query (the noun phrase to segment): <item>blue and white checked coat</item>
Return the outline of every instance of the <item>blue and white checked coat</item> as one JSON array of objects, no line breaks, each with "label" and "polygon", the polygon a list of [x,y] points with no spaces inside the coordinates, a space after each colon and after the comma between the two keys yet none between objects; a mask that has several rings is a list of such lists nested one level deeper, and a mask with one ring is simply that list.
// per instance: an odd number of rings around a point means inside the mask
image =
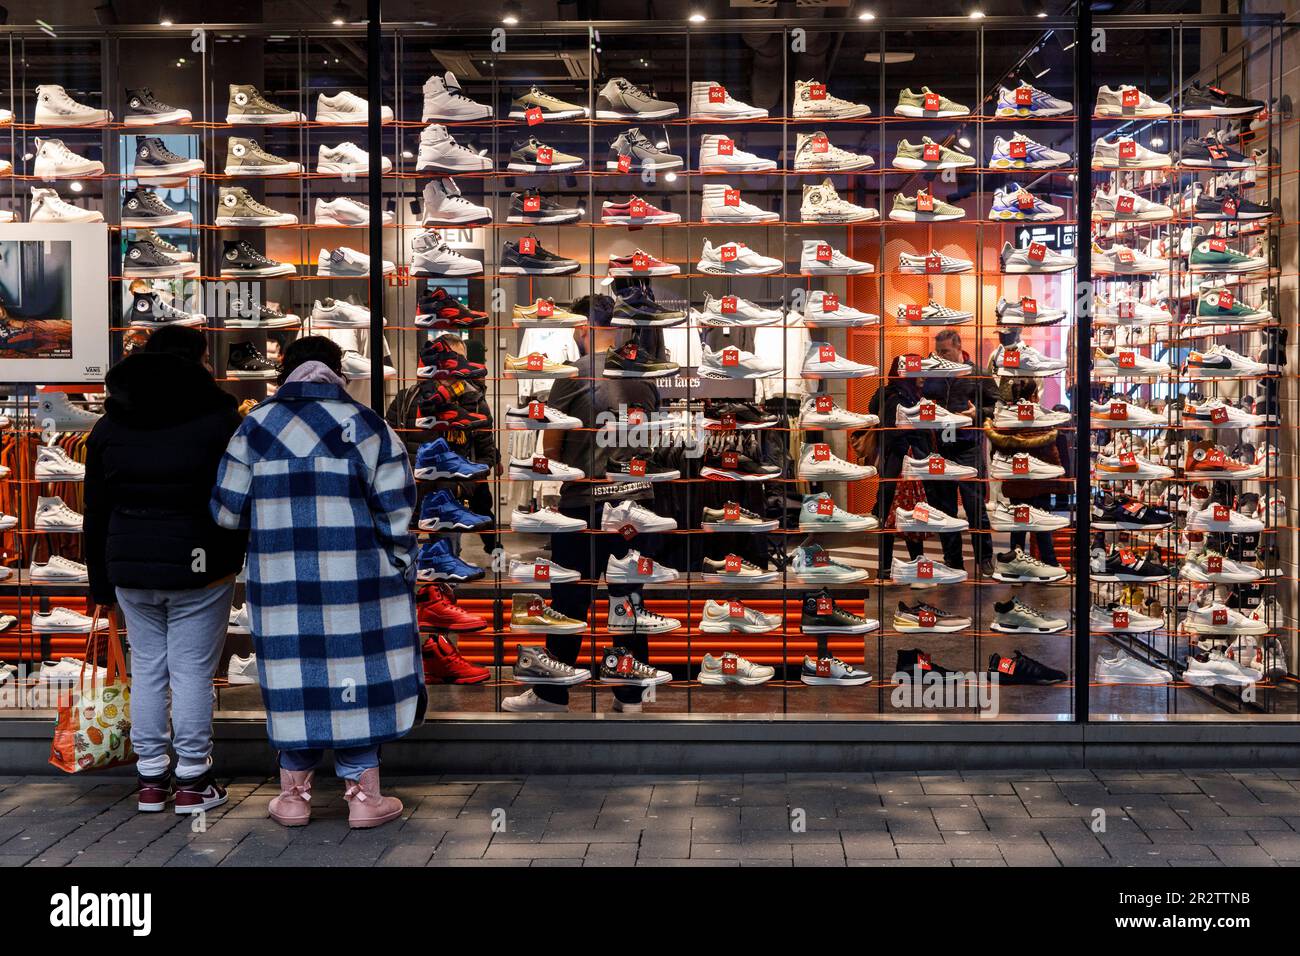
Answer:
[{"label": "blue and white checked coat", "polygon": [[279,750],[373,745],[405,735],[417,721],[423,678],[417,621],[410,576],[416,540],[409,530],[416,497],[412,471],[402,441],[382,419],[332,383],[288,383],[251,411],[231,440],[221,462],[212,502],[212,515],[223,528],[249,528],[247,601],[271,743]]}]

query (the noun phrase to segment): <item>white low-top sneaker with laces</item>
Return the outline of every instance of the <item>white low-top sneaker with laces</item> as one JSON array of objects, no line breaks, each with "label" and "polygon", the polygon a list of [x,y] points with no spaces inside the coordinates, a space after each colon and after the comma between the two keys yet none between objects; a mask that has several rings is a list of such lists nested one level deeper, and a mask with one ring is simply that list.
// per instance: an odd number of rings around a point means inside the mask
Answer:
[{"label": "white low-top sneaker with laces", "polygon": [[1102,249],[1099,245],[1093,244],[1091,252],[1092,271],[1096,274],[1107,275],[1138,275],[1162,272],[1168,269],[1170,265],[1168,260],[1153,257],[1139,250],[1119,244],[1112,245],[1109,249]]},{"label": "white low-top sneaker with laces", "polygon": [[1167,363],[1155,360],[1132,348],[1118,349],[1108,352],[1098,348],[1093,350],[1092,373],[1097,378],[1118,379],[1158,377],[1167,377],[1172,373],[1172,369]]},{"label": "white low-top sneaker with laces", "polygon": [[894,557],[891,568],[891,578],[895,584],[910,584],[914,587],[925,587],[963,583],[968,576],[965,570],[951,568],[942,563],[937,563],[923,555],[910,560]]},{"label": "white low-top sneaker with laces", "polygon": [[1064,568],[1048,564],[1033,557],[1020,548],[1015,548],[1011,552],[995,554],[993,578],[1005,582],[1025,582],[1048,583],[1064,579],[1068,573]]},{"label": "white low-top sneaker with laces", "polygon": [[855,119],[871,115],[870,105],[855,103],[830,94],[825,83],[810,79],[806,81],[797,80],[795,84],[792,111],[793,118],[797,120],[826,119]]},{"label": "white low-top sneaker with laces", "polygon": [[948,460],[937,452],[925,458],[914,458],[909,454],[903,458],[901,477],[905,479],[936,481],[962,481],[976,478],[978,474],[977,469]]},{"label": "white low-top sneaker with laces", "polygon": [[950,308],[931,299],[924,305],[917,303],[905,303],[897,307],[896,313],[898,321],[917,326],[948,326],[965,324],[974,321],[974,314],[968,311]]},{"label": "white low-top sneaker with laces", "polygon": [[835,583],[849,584],[867,580],[871,575],[870,571],[848,565],[833,559],[830,553],[816,543],[799,546],[791,557],[787,566],[792,574],[804,583],[813,584]]},{"label": "white low-top sneaker with laces", "polygon": [[838,276],[867,274],[874,271],[874,266],[870,263],[853,259],[833,247],[830,243],[816,239],[803,240],[800,263],[800,272],[804,275],[833,275]]},{"label": "white low-top sneaker with laces", "polygon": [[1014,377],[1048,377],[1063,372],[1067,366],[1066,360],[1047,357],[1031,346],[1021,343],[1011,346],[999,345],[991,359],[992,366],[998,374]]},{"label": "white low-top sneaker with laces", "polygon": [[1122,294],[1109,302],[1100,298],[1094,299],[1093,325],[1098,326],[1125,326],[1146,327],[1171,324],[1172,318],[1168,310]]},{"label": "white low-top sneaker with laces", "polygon": [[86,583],[88,579],[86,565],[71,560],[59,555],[53,555],[43,564],[33,561],[30,568],[30,577],[33,582],[79,583]]},{"label": "white low-top sneaker with laces", "polygon": [[807,295],[803,313],[804,325],[810,328],[857,328],[879,324],[880,317],[874,314],[860,311],[850,306],[842,304],[838,295],[821,290],[814,290]]},{"label": "white low-top sneaker with laces", "polygon": [[1095,115],[1101,117],[1159,117],[1172,115],[1172,108],[1169,104],[1157,101],[1133,85],[1121,84],[1116,88],[1101,86],[1098,91],[1095,104]]},{"label": "white low-top sneaker with laces", "polygon": [[1106,606],[1091,605],[1089,619],[1090,629],[1096,633],[1148,633],[1161,629],[1165,623],[1163,618],[1146,615],[1137,608],[1117,602],[1109,602]]},{"label": "white low-top sneaker with laces", "polygon": [[800,480],[817,481],[851,481],[874,477],[877,473],[875,466],[851,463],[833,454],[828,443],[805,443],[801,452],[796,475]]},{"label": "white low-top sneaker with laces", "polygon": [[1069,526],[1070,518],[1051,513],[1027,504],[1010,502],[1004,499],[998,499],[990,505],[987,512],[991,528],[995,531],[1004,532],[1027,531],[1055,531]]},{"label": "white low-top sneaker with laces", "polygon": [[556,508],[547,507],[530,510],[515,508],[512,512],[510,522],[511,530],[518,532],[550,534],[584,530],[588,526],[585,520],[562,515]]},{"label": "white low-top sneaker with laces", "polygon": [[1221,602],[1216,600],[1204,606],[1194,604],[1188,607],[1187,612],[1181,623],[1185,629],[1199,634],[1254,635],[1266,633],[1271,629],[1266,622],[1252,619],[1234,608],[1228,608]]},{"label": "white low-top sneaker with laces", "polygon": [[725,380],[730,379],[739,379],[744,380],[766,378],[780,374],[783,368],[779,362],[773,362],[733,346],[726,346],[715,351],[707,345],[703,345],[701,360],[697,369],[698,374],[704,378]]},{"label": "white low-top sneaker with laces", "polygon": [[1004,243],[1000,255],[1001,271],[1006,274],[1047,274],[1063,272],[1074,268],[1076,264],[1075,258],[1048,248],[1040,243],[1032,241],[1022,248],[1013,247],[1009,242]]},{"label": "white low-top sneaker with laces", "polygon": [[801,406],[798,426],[803,429],[816,430],[843,430],[878,426],[880,421],[879,417],[871,414],[854,412],[840,407],[830,395],[821,394],[805,398]]},{"label": "white low-top sneaker with laces", "polygon": [[1167,168],[1173,165],[1170,155],[1152,150],[1130,138],[1114,135],[1110,138],[1103,137],[1095,141],[1092,156],[1092,169],[1144,169]]},{"label": "white low-top sneaker with laces", "polygon": [[913,406],[905,406],[900,403],[896,408],[895,426],[901,428],[934,429],[939,430],[949,428],[969,428],[973,426],[973,420],[970,416],[951,412],[929,399],[923,399]]},{"label": "white low-top sneaker with laces", "polygon": [[1065,469],[1059,465],[1052,464],[1025,453],[1012,453],[994,452],[991,458],[990,477],[996,480],[1015,480],[1019,479],[1050,480],[1062,477]]},{"label": "white low-top sneaker with laces", "polygon": [[706,238],[697,267],[698,272],[725,275],[763,275],[779,272],[785,267],[781,259],[764,256],[749,247],[744,242],[730,241],[715,246]]},{"label": "white low-top sneaker with laces", "polygon": [[1102,684],[1149,684],[1154,685],[1169,684],[1173,679],[1173,675],[1169,671],[1141,661],[1122,649],[1116,649],[1108,655],[1104,653],[1097,657],[1095,667],[1095,680]]},{"label": "white low-top sneaker with laces", "polygon": [[874,165],[874,159],[869,155],[856,153],[837,146],[830,141],[826,133],[820,131],[812,133],[800,133],[796,135],[793,169],[798,172],[848,172],[867,168]]},{"label": "white low-top sneaker with laces", "polygon": [[972,261],[959,257],[945,255],[933,249],[927,254],[917,254],[900,252],[898,269],[899,273],[914,274],[958,274],[971,271],[974,267]]},{"label": "white low-top sneaker with laces", "polygon": [[[352,142],[344,142],[332,147],[321,143],[318,150],[317,172],[356,175],[368,175],[370,171],[370,158],[368,153]],[[392,168],[392,162],[386,157],[380,157],[380,173],[389,173]]]},{"label": "white low-top sneaker with laces", "polygon": [[[369,207],[361,201],[349,196],[339,196],[331,200],[317,199],[314,208],[314,222],[318,225],[359,226],[369,224]],[[382,223],[389,226],[395,222],[394,212],[383,210],[382,215]],[[444,182],[453,183],[450,179]]]},{"label": "white low-top sneaker with laces", "polygon": [[996,402],[993,424],[996,429],[1050,428],[1068,424],[1073,416],[1068,412],[1059,412],[1047,410],[1036,402],[1023,399],[1014,405],[1007,405],[1000,401]]},{"label": "white low-top sneaker with laces", "polygon": [[1121,399],[1113,399],[1106,403],[1098,404],[1094,403],[1090,404],[1090,422],[1092,428],[1125,429],[1164,428],[1169,426],[1170,420],[1165,416],[1156,414],[1139,405],[1133,404]]},{"label": "white low-top sneaker with laces", "polygon": [[637,502],[625,500],[617,503],[606,502],[602,510],[601,525],[602,530],[611,531],[623,531],[628,528],[641,533],[662,532],[676,530],[678,524],[674,518],[658,515]]},{"label": "white low-top sneaker with laces", "polygon": [[775,669],[768,665],[755,664],[731,651],[725,651],[717,656],[706,652],[703,658],[696,679],[702,686],[722,686],[728,684],[743,686],[757,686],[771,680],[775,675]]},{"label": "white low-top sneaker with laces", "polygon": [[527,559],[511,556],[505,577],[514,582],[533,584],[556,583],[572,583],[580,580],[581,576],[578,571],[566,568],[544,557],[538,557]]},{"label": "white low-top sneaker with laces", "polygon": [[[318,95],[316,115],[314,121],[321,124],[340,125],[366,125],[369,120],[369,105],[367,100],[349,91],[345,90],[333,95],[322,93]],[[392,107],[381,105],[380,110],[381,124],[391,123],[395,119]]]},{"label": "white low-top sneaker with laces", "polygon": [[843,532],[858,532],[879,529],[879,521],[872,515],[861,515],[852,513],[838,507],[829,493],[805,495],[800,511],[799,526],[800,531]]},{"label": "white low-top sneaker with laces", "polygon": [[[370,257],[366,254],[345,246],[341,246],[332,250],[322,249],[318,256],[317,275],[344,277],[369,275],[371,267]],[[385,276],[396,272],[396,264],[387,260],[382,260],[382,271]]]},{"label": "white low-top sneaker with laces", "polygon": [[915,378],[945,378],[965,376],[972,373],[974,367],[969,363],[953,362],[934,353],[924,357],[914,353],[897,356],[897,374],[902,377]]},{"label": "white low-top sneaker with laces", "polygon": [[1186,530],[1216,533],[1245,534],[1262,532],[1265,527],[1264,522],[1258,518],[1250,516],[1221,504],[1215,503],[1206,507],[1189,511],[1186,521]]},{"label": "white low-top sneaker with laces", "polygon": [[577,481],[586,477],[584,472],[580,469],[541,455],[534,455],[530,457],[520,458],[510,457],[508,476],[511,481]]},{"label": "white low-top sneaker with laces", "polygon": [[327,298],[323,300],[315,300],[309,317],[313,329],[369,328],[371,317],[370,310],[360,305],[343,300]]},{"label": "white low-top sneaker with laces", "polygon": [[643,555],[635,549],[631,549],[621,559],[611,554],[608,559],[605,570],[606,581],[610,584],[635,584],[664,583],[678,580],[681,576],[678,570],[661,564],[652,558]]},{"label": "white low-top sneaker with laces", "polygon": [[995,315],[998,326],[1017,327],[1025,327],[1054,324],[1063,320],[1067,314],[1065,310],[1046,307],[1040,304],[1036,298],[1025,296],[1013,302],[1000,296],[995,307]]},{"label": "white low-top sneaker with laces", "polygon": [[1116,185],[1109,191],[1104,187],[1099,188],[1093,196],[1092,210],[1094,218],[1111,221],[1166,221],[1173,218],[1173,211],[1170,207],[1150,200],[1122,187]]},{"label": "white low-top sneaker with laces", "polygon": [[879,369],[871,365],[852,361],[838,354],[831,344],[823,342],[809,342],[805,352],[801,368],[801,377],[809,379],[837,379],[860,378],[878,375]]},{"label": "white low-top sneaker with laces", "polygon": [[702,308],[698,310],[692,309],[690,313],[692,324],[709,327],[760,327],[778,323],[784,320],[784,313],[778,308],[769,308],[761,306],[749,300],[733,295],[726,295],[716,298],[710,293],[706,293]]},{"label": "white low-top sneaker with laces", "polygon": [[747,606],[738,601],[720,601],[713,599],[707,599],[703,607],[699,630],[705,633],[729,633],[760,634],[770,632],[780,627],[784,619],[780,615],[769,614]]},{"label": "white low-top sneaker with laces", "polygon": [[934,506],[924,502],[919,502],[911,509],[895,507],[895,529],[901,532],[935,533],[960,532],[969,529],[969,522],[965,519],[949,515]]},{"label": "white low-top sneaker with laces", "polygon": [[1101,482],[1118,482],[1138,480],[1165,480],[1173,477],[1174,473],[1173,469],[1129,452],[1120,452],[1116,454],[1100,454],[1096,461],[1094,480]]},{"label": "white low-top sneaker with laces", "polygon": [[89,616],[61,606],[54,606],[47,612],[34,612],[31,620],[32,630],[37,633],[89,633],[92,629],[96,631],[106,629],[110,622],[105,618],[93,618]]}]

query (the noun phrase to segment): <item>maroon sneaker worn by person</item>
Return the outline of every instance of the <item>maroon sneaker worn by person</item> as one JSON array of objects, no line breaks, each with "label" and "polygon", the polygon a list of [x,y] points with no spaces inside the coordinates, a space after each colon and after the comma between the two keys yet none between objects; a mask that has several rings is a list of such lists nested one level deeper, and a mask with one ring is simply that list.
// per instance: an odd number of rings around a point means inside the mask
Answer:
[{"label": "maroon sneaker worn by person", "polygon": [[198,813],[213,809],[226,803],[228,798],[225,790],[211,780],[211,773],[205,773],[201,777],[188,781],[176,779],[174,812],[182,815]]},{"label": "maroon sneaker worn by person", "polygon": [[138,790],[137,809],[142,812],[160,812],[166,809],[166,804],[172,800],[173,795],[172,791],[173,785],[171,773],[167,773],[157,777],[138,777]]}]

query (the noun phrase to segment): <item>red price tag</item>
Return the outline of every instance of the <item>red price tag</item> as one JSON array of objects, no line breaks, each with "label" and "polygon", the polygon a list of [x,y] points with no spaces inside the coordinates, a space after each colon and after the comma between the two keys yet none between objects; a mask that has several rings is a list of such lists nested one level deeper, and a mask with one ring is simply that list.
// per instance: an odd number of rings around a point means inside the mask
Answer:
[{"label": "red price tag", "polygon": [[1226,607],[1225,609],[1212,609],[1211,615],[1212,621],[1212,625],[1217,626],[1223,626],[1228,624],[1228,615]]},{"label": "red price tag", "polygon": [[638,351],[638,346],[634,343],[630,343],[625,346],[625,354],[628,359],[634,361],[637,359]]},{"label": "red price tag", "polygon": [[540,146],[537,151],[536,160],[539,165],[551,165],[553,162],[553,149],[548,146]]},{"label": "red price tag", "polygon": [[734,675],[738,673],[738,658],[734,657],[724,657],[721,662],[721,670],[724,675]]},{"label": "red price tag", "polygon": [[719,155],[730,156],[734,155],[734,151],[735,145],[733,140],[729,138],[720,138],[717,142],[717,152]]},{"label": "red price tag", "polygon": [[654,563],[653,559],[643,556],[638,556],[636,566],[636,573],[641,576],[652,576],[654,572]]},{"label": "red price tag", "polygon": [[630,214],[634,217],[642,217],[646,216],[648,211],[646,202],[640,198],[636,198],[630,204]]},{"label": "red price tag", "polygon": [[819,595],[816,599],[817,615],[823,616],[831,614],[834,608],[834,603],[831,597],[823,595]]},{"label": "red price tag", "polygon": [[1015,91],[1015,105],[1026,107],[1032,106],[1032,89],[1028,87],[1018,87]]},{"label": "red price tag", "polygon": [[913,303],[909,303],[904,308],[904,318],[908,321],[921,321],[923,309],[919,304]]},{"label": "red price tag", "polygon": [[824,363],[829,363],[834,362],[836,358],[836,354],[833,346],[829,344],[821,344],[819,347],[819,362]]},{"label": "red price tag", "polygon": [[1207,151],[1212,159],[1217,160],[1221,160],[1226,159],[1228,154],[1226,149],[1220,145],[1208,145]]},{"label": "red price tag", "polygon": [[941,456],[936,454],[929,457],[928,462],[928,473],[931,475],[942,475],[946,473],[946,460]]},{"label": "red price tag", "polygon": [[649,258],[647,254],[641,252],[633,253],[632,262],[632,267],[634,271],[647,271],[649,268]]},{"label": "red price tag", "polygon": [[819,243],[816,248],[815,255],[816,261],[823,262],[830,262],[832,258],[833,249],[828,243]]},{"label": "red price tag", "polygon": [[816,504],[816,513],[820,516],[833,516],[834,512],[834,500],[828,496],[822,496],[817,499]]},{"label": "red price tag", "polygon": [[941,153],[939,144],[930,143],[923,146],[923,160],[926,162],[936,162],[940,160]]},{"label": "red price tag", "polygon": [[917,575],[918,579],[928,580],[933,578],[934,574],[934,569],[933,562],[928,560],[920,560],[917,564]]},{"label": "red price tag", "polygon": [[1234,199],[1230,197],[1224,200],[1222,204],[1222,211],[1225,216],[1229,218],[1236,218],[1238,211],[1238,202]]},{"label": "red price tag", "polygon": [[1218,308],[1222,311],[1231,310],[1235,302],[1234,294],[1230,291],[1224,290],[1218,293]]},{"label": "red price tag", "polygon": [[1217,448],[1208,452],[1205,459],[1208,464],[1219,466],[1226,464],[1226,455]]},{"label": "red price tag", "polygon": [[739,367],[739,350],[733,347],[729,347],[722,350],[722,365],[725,367]]},{"label": "red price tag", "polygon": [[934,210],[934,198],[932,192],[918,192],[916,199],[917,211],[930,212]]},{"label": "red price tag", "polygon": [[720,310],[721,314],[734,314],[738,311],[737,297],[733,295],[722,296],[720,303]]},{"label": "red price tag", "polygon": [[1004,368],[1019,368],[1021,356],[1018,349],[1004,349],[1002,356],[1002,363]]},{"label": "red price tag", "polygon": [[914,354],[908,354],[902,358],[905,373],[919,373],[922,369],[922,360],[921,356]]},{"label": "red price tag", "polygon": [[727,95],[725,87],[717,85],[711,85],[708,90],[708,103],[725,103]]},{"label": "red price tag", "polygon": [[1033,422],[1035,419],[1035,404],[1031,402],[1023,401],[1017,403],[1017,417],[1018,421],[1027,422]]},{"label": "red price tag", "polygon": [[535,237],[524,237],[519,240],[518,250],[521,254],[528,255],[532,255],[536,253],[537,241]]},{"label": "red price tag", "polygon": [[544,420],[546,416],[546,408],[543,402],[533,400],[528,403],[528,418],[535,420]]},{"label": "red price tag", "polygon": [[998,672],[1009,676],[1014,674],[1016,668],[1016,664],[1014,658],[1000,657],[997,667]]},{"label": "red price tag", "polygon": [[1015,455],[1012,459],[1012,473],[1018,475],[1027,475],[1030,470],[1029,456],[1025,455]]},{"label": "red price tag", "polygon": [[1227,249],[1227,244],[1225,239],[1210,239],[1208,245],[1210,250],[1216,252],[1225,252]]},{"label": "red price tag", "polygon": [[532,456],[532,470],[538,473],[549,474],[549,460],[544,456]]},{"label": "red price tag", "polygon": [[1211,410],[1210,418],[1212,423],[1217,424],[1222,424],[1228,422],[1228,414],[1225,407],[1216,407]]},{"label": "red price tag", "polygon": [[1028,257],[1031,261],[1040,262],[1044,260],[1047,249],[1043,244],[1036,242],[1030,242],[1027,252]]},{"label": "red price tag", "polygon": [[822,311],[828,313],[838,311],[839,305],[839,301],[837,295],[833,293],[824,293],[822,300]]},{"label": "red price tag", "polygon": [[736,260],[738,255],[738,247],[733,244],[726,244],[720,247],[720,258],[722,262],[732,262]]},{"label": "red price tag", "polygon": [[1223,560],[1222,556],[1216,555],[1210,555],[1205,558],[1206,570],[1210,573],[1221,573],[1223,566]]},{"label": "red price tag", "polygon": [[1230,517],[1229,507],[1217,503],[1213,505],[1212,517],[1215,522],[1228,522]]},{"label": "red price tag", "polygon": [[550,564],[540,563],[534,563],[533,572],[533,578],[537,581],[550,581]]},{"label": "red price tag", "polygon": [[742,569],[742,559],[738,556],[734,554],[728,554],[724,560],[725,571],[729,573],[739,573]]},{"label": "red price tag", "polygon": [[554,316],[554,303],[548,299],[539,299],[536,303],[536,315],[540,318],[547,318]]},{"label": "red price tag", "polygon": [[913,521],[922,524],[928,524],[931,516],[931,512],[927,503],[918,503],[913,511]]},{"label": "red price tag", "polygon": [[1013,509],[1013,523],[1026,524],[1030,523],[1030,506],[1021,504],[1023,505],[1015,505]]},{"label": "red price tag", "polygon": [[833,675],[831,673],[832,669],[830,659],[818,659],[816,666],[816,672],[818,677],[829,677]]},{"label": "red price tag", "polygon": [[1022,313],[1026,315],[1037,315],[1038,311],[1038,307],[1036,299],[1027,297],[1021,300],[1021,305]]},{"label": "red price tag", "polygon": [[1137,464],[1136,456],[1131,452],[1121,452],[1118,457],[1119,464],[1123,467],[1128,468],[1135,468]]},{"label": "red price tag", "polygon": [[926,273],[942,273],[942,257],[934,255],[928,255],[925,260],[924,269]]},{"label": "red price tag", "polygon": [[525,212],[536,212],[540,211],[541,205],[541,197],[538,195],[529,195],[524,197],[523,206]]},{"label": "red price tag", "polygon": [[626,524],[619,529],[619,533],[625,540],[629,541],[637,535],[638,531],[634,524]]},{"label": "red price tag", "polygon": [[539,353],[531,353],[527,356],[526,365],[528,371],[538,372],[543,370],[545,361],[545,357]]},{"label": "red price tag", "polygon": [[1138,90],[1134,88],[1132,89],[1123,89],[1121,96],[1121,104],[1123,108],[1132,109],[1138,107],[1140,100],[1140,94]]},{"label": "red price tag", "polygon": [[922,627],[933,627],[937,622],[937,615],[932,611],[923,609],[918,612],[918,624]]},{"label": "red price tag", "polygon": [[1035,197],[1027,191],[1021,190],[1017,195],[1017,205],[1020,210],[1032,210],[1035,205]]},{"label": "red price tag", "polygon": [[632,159],[630,155],[625,154],[618,156],[617,165],[618,172],[626,174],[630,172],[632,167]]},{"label": "red price tag", "polygon": [[722,461],[724,467],[730,469],[734,469],[738,467],[739,463],[739,453],[734,450],[728,450],[723,452]]},{"label": "red price tag", "polygon": [[812,137],[811,144],[811,152],[818,154],[824,154],[829,152],[829,139],[823,134],[817,134]]},{"label": "red price tag", "polygon": [[1127,403],[1120,401],[1112,401],[1110,404],[1110,416],[1112,420],[1127,420],[1128,416],[1127,412],[1128,408]]},{"label": "red price tag", "polygon": [[825,100],[827,93],[825,85],[821,83],[814,83],[807,86],[808,94],[809,100]]},{"label": "red price tag", "polygon": [[1132,369],[1136,367],[1135,353],[1132,351],[1119,351],[1117,358],[1117,364],[1119,368],[1128,369]]},{"label": "red price tag", "polygon": [[543,601],[539,599],[534,599],[529,602],[528,607],[528,615],[533,617],[540,616],[544,613],[545,605]]},{"label": "red price tag", "polygon": [[631,675],[634,671],[635,660],[632,655],[625,654],[619,658],[616,670],[619,675],[624,676]]},{"label": "red price tag", "polygon": [[1021,159],[1025,158],[1027,154],[1027,145],[1026,140],[1012,140],[1009,144],[1009,154],[1011,158]]},{"label": "red price tag", "polygon": [[739,602],[728,602],[728,613],[730,618],[743,618],[745,611],[743,604]]},{"label": "red price tag", "polygon": [[740,190],[731,188],[724,190],[724,205],[731,207],[738,207],[740,203]]},{"label": "red price tag", "polygon": [[1135,317],[1135,303],[1131,301],[1126,301],[1118,304],[1117,309],[1117,315],[1119,319],[1130,320]]},{"label": "red price tag", "polygon": [[734,413],[730,412],[723,412],[720,417],[720,427],[722,430],[733,431],[736,429],[736,419]]},{"label": "red price tag", "polygon": [[724,505],[724,520],[729,521],[737,521],[741,517],[739,504],[729,502]]},{"label": "red price tag", "polygon": [[834,406],[833,399],[828,395],[816,395],[815,402],[815,409],[820,414],[826,414],[830,412]]},{"label": "red price tag", "polygon": [[924,94],[924,110],[934,112],[940,110],[940,98],[938,94],[932,92]]},{"label": "red price tag", "polygon": [[1135,202],[1135,196],[1122,195],[1117,198],[1115,203],[1117,212],[1126,214],[1130,214],[1134,212]]},{"label": "red price tag", "polygon": [[830,457],[830,449],[828,444],[824,443],[814,443],[812,457],[814,461],[828,461]]},{"label": "red price tag", "polygon": [[1133,251],[1127,248],[1121,248],[1116,251],[1116,260],[1122,263],[1131,264],[1134,260],[1134,255]]},{"label": "red price tag", "polygon": [[1112,626],[1117,629],[1127,629],[1129,626],[1129,612],[1126,610],[1117,610],[1112,611]]},{"label": "red price tag", "polygon": [[640,408],[633,408],[628,410],[627,418],[628,424],[636,426],[646,423],[646,416],[644,410]]},{"label": "red price tag", "polygon": [[543,112],[540,107],[531,107],[525,111],[525,118],[529,126],[534,126],[540,124],[544,121]]},{"label": "red price tag", "polygon": [[642,477],[646,476],[647,460],[639,458],[634,458],[630,460],[628,468],[629,474],[634,477]]},{"label": "red price tag", "polygon": [[829,554],[822,550],[818,550],[811,556],[811,562],[814,567],[825,567],[830,565],[830,558]]},{"label": "red price tag", "polygon": [[1136,149],[1137,143],[1133,140],[1122,140],[1118,145],[1118,157],[1122,160],[1130,160],[1136,158]]}]

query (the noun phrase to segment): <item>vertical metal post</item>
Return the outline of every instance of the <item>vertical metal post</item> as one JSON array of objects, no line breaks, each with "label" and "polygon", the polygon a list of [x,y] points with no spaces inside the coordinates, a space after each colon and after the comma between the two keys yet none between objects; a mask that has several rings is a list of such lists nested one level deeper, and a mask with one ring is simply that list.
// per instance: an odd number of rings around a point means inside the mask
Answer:
[{"label": "vertical metal post", "polygon": [[1081,723],[1088,721],[1090,700],[1090,635],[1088,624],[1090,606],[1091,494],[1089,458],[1090,410],[1090,371],[1092,328],[1091,263],[1091,120],[1094,98],[1091,64],[1092,15],[1089,3],[1078,3],[1076,7],[1075,46],[1076,130],[1076,197],[1075,386],[1074,405],[1076,436],[1075,448],[1076,548],[1074,559],[1075,585],[1074,614],[1074,720]]},{"label": "vertical metal post", "polygon": [[367,0],[367,32],[368,90],[367,146],[369,157],[368,184],[368,202],[370,209],[368,228],[368,246],[370,257],[369,288],[370,323],[371,403],[373,409],[382,415],[384,411],[384,326],[383,303],[384,298],[383,253],[383,203],[381,102],[382,92],[381,0]]}]

